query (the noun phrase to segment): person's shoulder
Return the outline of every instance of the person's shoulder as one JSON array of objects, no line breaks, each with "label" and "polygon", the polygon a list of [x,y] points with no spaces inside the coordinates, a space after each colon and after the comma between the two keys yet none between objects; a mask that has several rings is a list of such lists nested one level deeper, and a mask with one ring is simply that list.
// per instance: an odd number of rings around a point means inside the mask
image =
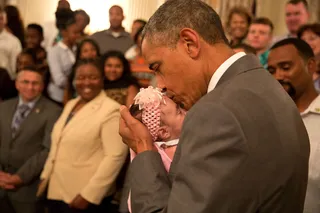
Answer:
[{"label": "person's shoulder", "polygon": [[54,45],[47,50],[48,54],[56,53],[60,51],[61,51],[62,48],[58,45],[58,43]]},{"label": "person's shoulder", "polygon": [[45,107],[48,112],[58,111],[62,111],[62,108],[57,104],[45,97],[41,97],[41,101],[45,104]]},{"label": "person's shoulder", "polygon": [[103,107],[107,110],[113,111],[114,110],[119,110],[120,106],[120,104],[111,98],[109,97],[105,94],[104,93],[103,102]]},{"label": "person's shoulder", "polygon": [[12,34],[6,31],[3,32],[7,41],[8,42],[14,45],[20,45],[21,47],[21,44],[18,38]]},{"label": "person's shoulder", "polygon": [[1,111],[5,111],[11,107],[12,106],[16,104],[17,102],[18,104],[18,97],[16,97],[2,102],[0,102],[0,105]]},{"label": "person's shoulder", "polygon": [[100,36],[101,35],[105,34],[108,30],[104,30],[96,32],[89,36],[91,38],[95,38]]},{"label": "person's shoulder", "polygon": [[129,37],[131,38],[129,39],[132,39],[130,33],[126,31],[123,31],[123,35]]}]

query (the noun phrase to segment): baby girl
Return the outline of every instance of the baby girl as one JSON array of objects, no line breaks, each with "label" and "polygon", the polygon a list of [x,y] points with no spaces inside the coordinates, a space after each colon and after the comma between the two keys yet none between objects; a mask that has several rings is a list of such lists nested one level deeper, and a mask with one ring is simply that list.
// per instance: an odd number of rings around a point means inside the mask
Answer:
[{"label": "baby girl", "polygon": [[[169,171],[171,163],[172,162],[181,131],[183,122],[187,112],[169,98],[161,93],[160,89],[151,87],[146,88],[148,89],[141,89],[135,98],[135,104],[130,107],[130,114],[139,120],[146,125],[153,139],[155,148],[157,149],[162,159],[165,169]],[[136,155],[134,151],[130,150],[131,162]],[[130,202],[130,197],[129,195],[128,204],[129,210],[131,213]]]}]

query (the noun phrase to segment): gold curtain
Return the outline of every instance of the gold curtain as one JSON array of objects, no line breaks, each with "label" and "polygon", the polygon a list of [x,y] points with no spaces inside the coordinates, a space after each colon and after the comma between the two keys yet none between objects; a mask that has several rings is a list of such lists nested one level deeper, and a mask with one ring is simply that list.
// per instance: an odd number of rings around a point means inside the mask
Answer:
[{"label": "gold curtain", "polygon": [[248,9],[250,12],[254,1],[255,0],[217,0],[216,4],[217,6],[217,8],[216,9],[221,18],[223,24],[224,22],[225,24],[229,12],[231,8],[232,8],[236,6],[242,6],[248,8]]},{"label": "gold curtain", "polygon": [[164,3],[166,1],[164,0],[154,0],[150,1],[140,0],[128,0],[128,8],[129,8],[127,16],[128,22],[132,24],[133,20],[140,18],[147,20],[150,18],[160,5]]},{"label": "gold curtain", "polygon": [[320,0],[306,0],[308,1],[310,14],[311,15],[310,22],[320,22]]}]

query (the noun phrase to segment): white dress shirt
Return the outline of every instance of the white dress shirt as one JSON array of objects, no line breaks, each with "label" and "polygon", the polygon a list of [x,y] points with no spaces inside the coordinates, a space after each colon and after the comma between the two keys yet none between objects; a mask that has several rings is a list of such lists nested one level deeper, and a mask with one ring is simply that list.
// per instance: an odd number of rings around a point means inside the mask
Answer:
[{"label": "white dress shirt", "polygon": [[71,73],[73,64],[75,63],[75,53],[74,53],[76,48],[71,49],[66,46],[61,40],[60,42],[50,49],[48,53],[48,64],[50,69],[51,79],[51,80],[48,86],[48,93],[51,99],[58,102],[62,103],[63,99],[64,89],[67,83],[68,78]]},{"label": "white dress shirt", "polygon": [[16,77],[16,63],[18,54],[20,53],[22,49],[21,44],[17,37],[16,37],[10,33],[3,29],[1,33],[0,31],[0,67],[1,67],[5,68],[10,76],[10,77],[13,81]]},{"label": "white dress shirt", "polygon": [[215,72],[211,78],[207,91],[207,93],[208,93],[213,90],[216,86],[218,82],[222,76],[232,64],[236,62],[237,60],[246,55],[244,52],[238,52],[229,58],[223,63],[219,66],[219,67]]},{"label": "white dress shirt", "polygon": [[311,213],[320,212],[320,94],[309,106],[305,111],[301,113],[301,115],[309,136],[310,146],[309,169],[309,174],[308,181],[307,190],[304,209],[304,213]]}]

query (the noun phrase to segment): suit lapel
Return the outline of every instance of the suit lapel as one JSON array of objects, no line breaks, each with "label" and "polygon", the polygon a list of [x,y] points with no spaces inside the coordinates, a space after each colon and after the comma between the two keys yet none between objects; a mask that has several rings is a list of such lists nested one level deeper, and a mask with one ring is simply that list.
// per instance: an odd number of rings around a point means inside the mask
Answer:
[{"label": "suit lapel", "polygon": [[66,121],[72,110],[76,105],[79,100],[75,101],[73,105],[71,106],[70,107],[62,120],[64,126],[61,134],[65,134],[67,132],[75,126],[81,121],[91,116],[95,111],[99,109],[103,101],[106,96],[103,90],[97,97],[85,105],[73,116],[69,122],[65,125]]}]

